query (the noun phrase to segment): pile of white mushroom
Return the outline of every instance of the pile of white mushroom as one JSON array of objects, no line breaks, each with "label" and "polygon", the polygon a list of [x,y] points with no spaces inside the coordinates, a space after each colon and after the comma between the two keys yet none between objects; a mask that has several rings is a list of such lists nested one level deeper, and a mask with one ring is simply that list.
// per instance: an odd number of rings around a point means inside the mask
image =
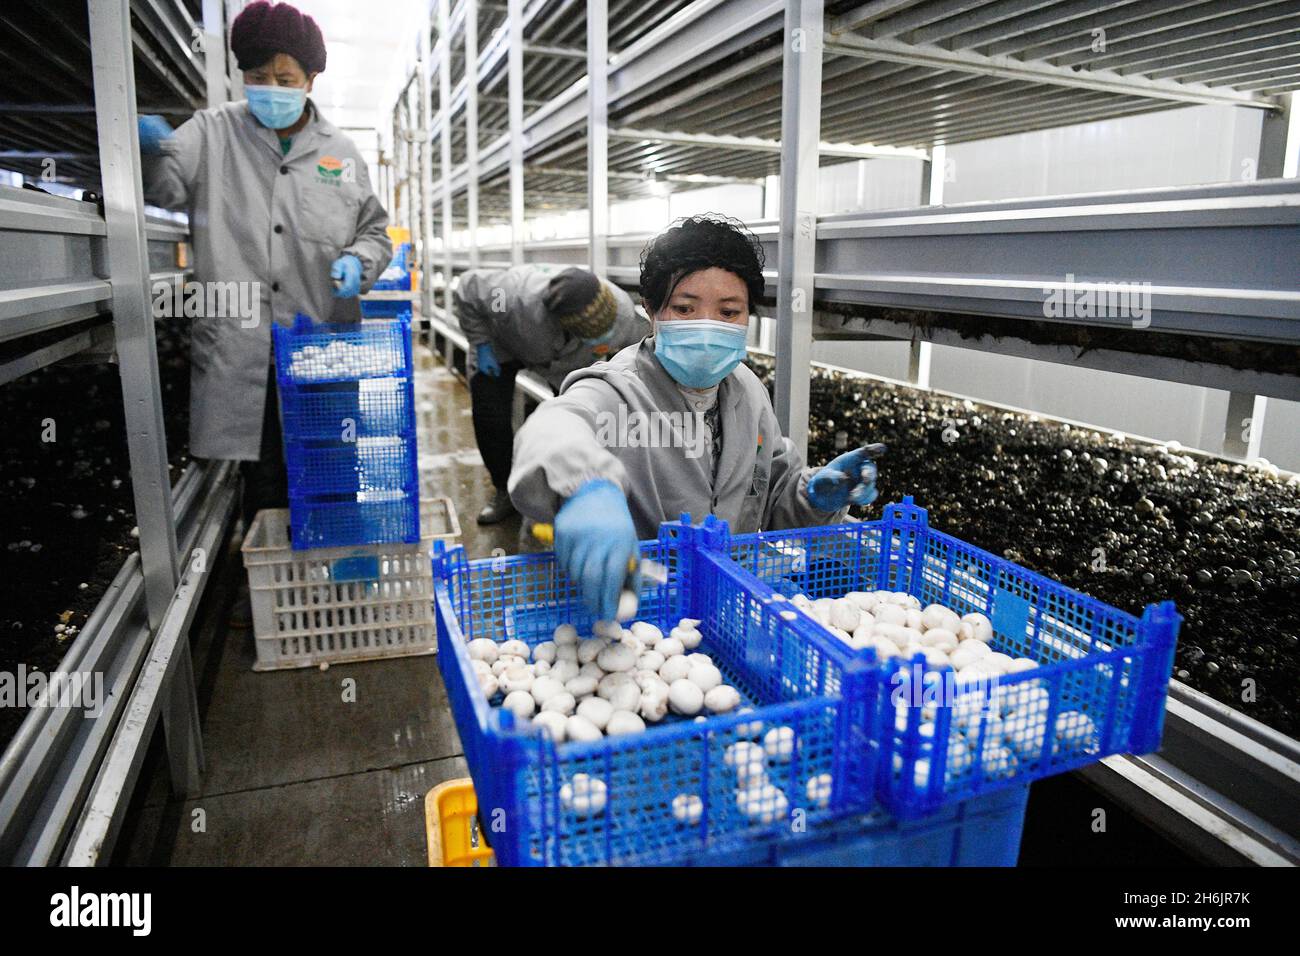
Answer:
[{"label": "pile of white mushroom", "polygon": [[292,353],[289,371],[291,378],[300,382],[337,379],[354,379],[366,375],[382,374],[396,371],[396,363],[401,359],[391,349],[336,340],[324,346],[306,345]]},{"label": "pile of white mushroom", "polygon": [[683,617],[666,638],[656,625],[639,620],[625,629],[606,621],[597,625],[599,634],[583,640],[571,623],[557,626],[551,640],[532,647],[520,640],[495,641],[484,637],[473,640],[466,645],[480,687],[490,702],[501,698],[501,706],[546,733],[554,743],[598,740],[603,737],[641,732],[670,713],[684,717],[732,712],[742,703],[738,689],[725,683],[723,675],[708,654],[694,652],[703,639],[696,620]]},{"label": "pile of white mushroom", "polygon": [[[842,597],[812,600],[799,593],[789,601],[817,620],[841,641],[854,649],[873,648],[878,659],[923,657],[927,668],[951,666],[956,673],[953,683],[952,714],[945,766],[947,779],[972,771],[978,751],[984,777],[1003,778],[1015,775],[1019,762],[1037,759],[1044,745],[1050,697],[1045,681],[1030,678],[999,686],[998,679],[1038,668],[1038,662],[1028,657],[1013,657],[992,649],[993,629],[989,617],[979,612],[962,615],[938,603],[925,606],[911,593],[884,591],[850,592]],[[1055,721],[1053,744],[1055,752],[1096,752],[1099,744],[1096,724],[1085,711],[1061,710]],[[927,754],[914,761],[916,787],[928,785],[931,762],[928,752],[936,730],[937,704],[923,701],[918,731]],[[908,729],[909,702],[927,696],[904,689],[896,698],[896,729],[901,733]],[[895,755],[895,771],[902,770],[902,757]]]}]

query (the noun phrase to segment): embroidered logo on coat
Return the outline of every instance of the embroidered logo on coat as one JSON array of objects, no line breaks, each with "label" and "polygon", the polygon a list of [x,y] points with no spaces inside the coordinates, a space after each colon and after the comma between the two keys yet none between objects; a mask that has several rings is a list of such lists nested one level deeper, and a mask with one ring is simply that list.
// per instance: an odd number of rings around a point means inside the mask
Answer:
[{"label": "embroidered logo on coat", "polygon": [[338,179],[342,176],[344,165],[339,159],[331,156],[324,156],[318,161],[317,170],[319,175],[325,178]]}]

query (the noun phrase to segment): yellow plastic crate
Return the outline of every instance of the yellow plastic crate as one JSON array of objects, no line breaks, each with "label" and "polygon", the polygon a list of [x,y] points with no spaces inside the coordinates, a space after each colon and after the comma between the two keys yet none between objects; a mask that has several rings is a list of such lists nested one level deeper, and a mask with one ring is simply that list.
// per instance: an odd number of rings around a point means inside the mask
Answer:
[{"label": "yellow plastic crate", "polygon": [[471,779],[463,778],[442,783],[427,794],[425,803],[428,858],[430,867],[470,867],[494,865],[494,854],[479,834],[475,846],[475,830],[477,810],[477,800]]}]

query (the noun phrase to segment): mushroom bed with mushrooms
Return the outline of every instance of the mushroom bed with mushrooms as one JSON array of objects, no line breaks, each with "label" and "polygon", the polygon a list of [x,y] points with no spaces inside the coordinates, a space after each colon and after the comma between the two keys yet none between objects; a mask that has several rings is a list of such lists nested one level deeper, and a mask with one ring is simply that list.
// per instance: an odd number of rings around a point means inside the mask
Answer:
[{"label": "mushroom bed with mushrooms", "polygon": [[[118,365],[101,363],[49,366],[0,386],[0,418],[6,425],[0,456],[0,571],[7,597],[0,611],[0,671],[15,673],[19,664],[48,673],[57,666],[129,554],[138,547]],[[171,480],[175,483],[188,462],[189,364],[189,320],[158,322],[158,351]],[[12,738],[27,711],[0,707],[0,749]]]},{"label": "mushroom bed with mushrooms", "polygon": [[[815,369],[811,383],[809,461],[822,461],[863,442],[885,442],[890,449],[880,468],[878,503],[860,516],[879,518],[879,504],[910,494],[928,511],[931,526],[1136,615],[1147,603],[1172,598],[1184,618],[1174,665],[1174,678],[1292,737],[1300,728],[1300,480],[1280,478],[1272,468],[1243,465],[1187,453],[1178,446],[1137,442],[1100,429],[1079,428],[830,370]],[[750,365],[771,389],[772,365],[751,359]]]}]

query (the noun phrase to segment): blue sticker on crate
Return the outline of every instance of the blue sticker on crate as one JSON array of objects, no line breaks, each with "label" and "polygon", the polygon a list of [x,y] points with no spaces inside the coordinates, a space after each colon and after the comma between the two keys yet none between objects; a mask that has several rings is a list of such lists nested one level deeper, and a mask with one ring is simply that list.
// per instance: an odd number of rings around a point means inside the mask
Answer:
[{"label": "blue sticker on crate", "polygon": [[1031,602],[1019,595],[999,587],[994,593],[993,604],[990,618],[994,633],[1007,636],[1015,640],[1022,640],[1027,632]]},{"label": "blue sticker on crate", "polygon": [[351,557],[337,559],[331,563],[331,575],[333,580],[337,582],[376,581],[380,578],[380,558],[375,555],[359,555]]}]

